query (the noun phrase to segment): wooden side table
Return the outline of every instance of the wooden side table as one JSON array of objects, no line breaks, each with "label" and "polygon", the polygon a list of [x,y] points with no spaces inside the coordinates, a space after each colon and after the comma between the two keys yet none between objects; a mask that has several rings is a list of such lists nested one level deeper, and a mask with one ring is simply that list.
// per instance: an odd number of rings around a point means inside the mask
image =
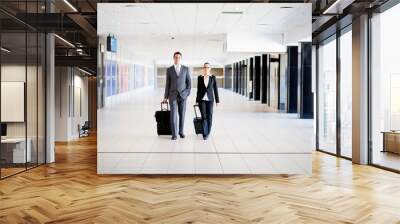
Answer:
[{"label": "wooden side table", "polygon": [[380,133],[383,133],[383,148],[382,152],[389,152],[393,153],[400,154],[400,131],[384,131]]}]

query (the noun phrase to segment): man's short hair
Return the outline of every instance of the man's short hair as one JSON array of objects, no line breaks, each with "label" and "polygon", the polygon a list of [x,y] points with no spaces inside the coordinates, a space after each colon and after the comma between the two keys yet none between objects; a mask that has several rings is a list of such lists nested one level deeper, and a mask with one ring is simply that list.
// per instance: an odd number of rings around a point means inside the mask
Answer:
[{"label": "man's short hair", "polygon": [[204,68],[207,64],[211,69],[211,64],[209,62],[205,62],[203,65]]},{"label": "man's short hair", "polygon": [[176,52],[174,52],[173,57],[175,57],[175,55],[179,55],[182,56],[182,53],[178,51]]}]

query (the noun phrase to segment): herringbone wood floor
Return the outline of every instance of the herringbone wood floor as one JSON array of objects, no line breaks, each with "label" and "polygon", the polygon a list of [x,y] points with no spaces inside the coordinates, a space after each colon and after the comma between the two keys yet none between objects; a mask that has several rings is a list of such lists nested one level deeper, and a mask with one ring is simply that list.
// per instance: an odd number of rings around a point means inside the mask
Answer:
[{"label": "herringbone wood floor", "polygon": [[313,175],[309,177],[297,175],[291,176],[133,176],[126,175],[108,176],[96,175],[96,139],[91,137],[67,144],[57,144],[57,163],[40,167],[10,178],[0,181],[0,223],[211,223],[367,223],[400,223],[400,175],[368,166],[353,165],[348,161],[317,152],[314,154]]}]

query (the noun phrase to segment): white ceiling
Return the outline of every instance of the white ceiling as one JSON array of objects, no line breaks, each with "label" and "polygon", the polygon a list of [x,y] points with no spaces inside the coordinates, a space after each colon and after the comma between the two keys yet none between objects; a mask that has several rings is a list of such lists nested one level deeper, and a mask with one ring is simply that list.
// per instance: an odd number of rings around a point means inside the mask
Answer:
[{"label": "white ceiling", "polygon": [[[142,36],[157,35],[166,35],[170,36],[179,35],[193,35],[216,34],[226,33],[232,31],[244,31],[268,33],[283,33],[295,27],[303,26],[306,20],[311,26],[311,13],[310,4],[245,3],[137,3],[98,3],[98,33],[103,34],[112,33],[118,35],[138,35]],[[221,14],[224,12],[243,12],[243,14]],[[290,9],[281,9],[285,6],[294,7]]]},{"label": "white ceiling", "polygon": [[[112,34],[118,37],[120,44],[125,49],[130,49],[138,54],[144,54],[157,60],[169,60],[171,52],[181,49],[190,60],[211,58],[224,64],[223,58],[236,52],[225,52],[223,46],[226,42],[226,35],[231,34],[270,35],[282,35],[281,41],[277,43],[282,46],[278,51],[284,48],[288,41],[293,39],[286,36],[292,36],[293,30],[296,30],[295,40],[302,40],[311,39],[311,4],[249,3],[98,3],[98,34],[102,36]],[[234,14],[226,14],[222,12],[242,12]],[[257,52],[261,52],[267,49],[261,49]],[[243,53],[250,53],[243,49]],[[292,7],[287,10],[286,6]]]}]

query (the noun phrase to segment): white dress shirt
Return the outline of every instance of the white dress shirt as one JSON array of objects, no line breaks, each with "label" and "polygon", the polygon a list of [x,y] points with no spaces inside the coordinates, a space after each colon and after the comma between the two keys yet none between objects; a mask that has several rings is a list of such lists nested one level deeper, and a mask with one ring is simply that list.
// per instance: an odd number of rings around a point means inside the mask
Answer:
[{"label": "white dress shirt", "polygon": [[[207,76],[203,76],[204,84],[207,89],[209,81],[210,74],[209,76],[205,77]],[[207,101],[209,101],[207,94],[207,92],[206,92],[203,98],[202,99],[202,100]]]},{"label": "white dress shirt", "polygon": [[178,77],[180,72],[181,67],[180,64],[174,64],[175,70]]}]

